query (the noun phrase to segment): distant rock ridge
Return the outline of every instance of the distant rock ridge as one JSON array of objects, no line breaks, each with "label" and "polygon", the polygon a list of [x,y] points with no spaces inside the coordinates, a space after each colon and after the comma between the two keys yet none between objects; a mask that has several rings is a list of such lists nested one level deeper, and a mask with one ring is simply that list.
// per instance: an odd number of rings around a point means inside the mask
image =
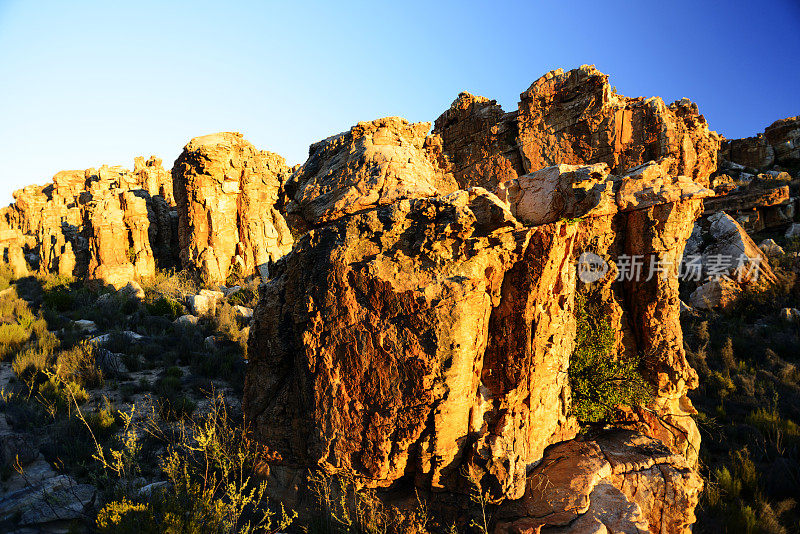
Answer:
[{"label": "distant rock ridge", "polygon": [[62,171],[56,174],[50,184],[43,186],[28,186],[14,193],[15,202],[0,211],[0,242],[8,255],[19,257],[21,253],[39,272],[96,279],[119,287],[136,277],[148,277],[154,274],[156,260],[164,267],[174,266],[173,227],[171,216],[172,182],[169,173],[164,170],[159,159],[152,157],[147,161],[137,157],[133,172],[123,168],[103,166],[98,169],[91,168],[84,171]]}]

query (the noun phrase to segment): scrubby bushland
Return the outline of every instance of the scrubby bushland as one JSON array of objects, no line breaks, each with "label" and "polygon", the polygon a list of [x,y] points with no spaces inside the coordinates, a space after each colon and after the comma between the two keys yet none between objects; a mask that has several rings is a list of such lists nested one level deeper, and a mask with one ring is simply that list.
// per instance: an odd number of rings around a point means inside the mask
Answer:
[{"label": "scrubby bushland", "polygon": [[[781,320],[779,313],[784,307],[800,307],[800,285],[792,268],[796,258],[785,257],[772,262],[778,278],[776,284],[744,292],[733,305],[724,311],[696,311],[682,316],[687,357],[700,376],[700,387],[689,395],[698,410],[697,421],[702,434],[701,469],[707,480],[706,489],[697,512],[698,519],[694,532],[800,533],[800,513],[796,501],[800,493],[800,352],[800,323]],[[795,244],[783,242],[790,251]]]}]

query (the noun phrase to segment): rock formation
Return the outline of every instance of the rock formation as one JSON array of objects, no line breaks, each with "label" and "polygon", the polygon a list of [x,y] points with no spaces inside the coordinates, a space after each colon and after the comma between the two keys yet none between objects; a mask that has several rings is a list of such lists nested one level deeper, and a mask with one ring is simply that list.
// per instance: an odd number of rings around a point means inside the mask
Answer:
[{"label": "rock formation", "polygon": [[402,199],[434,196],[455,191],[458,187],[452,176],[444,171],[441,159],[441,144],[437,138],[426,136],[431,127],[429,123],[409,124],[405,119],[390,117],[368,122],[361,122],[346,132],[330,137],[311,146],[308,160],[292,177],[286,188],[289,200],[286,210],[297,233],[309,227],[366,209],[395,202]]},{"label": "rock formation", "polygon": [[496,534],[518,534],[536,532],[547,525],[549,532],[607,532],[643,533],[652,532],[689,533],[694,519],[693,511],[698,502],[703,485],[701,478],[682,458],[665,449],[660,442],[632,432],[616,430],[603,432],[590,439],[585,437],[557,444],[547,449],[542,460],[529,475],[525,493],[522,498],[508,503],[500,509]]},{"label": "rock formation", "polygon": [[[434,196],[429,188],[420,188],[422,198],[383,197],[377,186],[371,202],[355,204],[347,198],[352,183],[362,183],[370,162],[352,151],[316,149],[315,170],[300,170],[298,176],[315,176],[317,190],[335,192],[323,202],[303,206],[301,188],[294,191],[295,213],[304,213],[311,229],[299,239],[291,253],[278,263],[263,291],[251,328],[244,408],[257,436],[277,458],[263,469],[288,496],[301,489],[308,468],[345,473],[367,487],[391,487],[406,479],[433,491],[464,492],[464,468],[476,473],[489,500],[524,498],[531,468],[540,461],[549,445],[574,438],[579,424],[572,415],[568,374],[576,327],[573,305],[577,292],[589,290],[576,280],[576,259],[585,250],[606,257],[613,268],[597,284],[603,305],[620,333],[619,358],[629,351],[649,355],[647,376],[656,394],[652,403],[624,423],[660,440],[695,464],[699,438],[686,392],[698,382],[684,355],[679,319],[677,264],[705,197],[713,194],[687,178],[668,176],[669,160],[634,169],[625,176],[612,176],[607,165],[554,167],[504,182],[497,196],[479,187]],[[644,275],[658,263],[667,276],[614,282],[623,256],[642,256]],[[671,522],[691,524],[690,511],[677,508],[658,520],[643,512],[654,533]],[[677,497],[696,503],[697,484]]]},{"label": "rock formation", "polygon": [[775,122],[760,133],[753,137],[738,139],[725,140],[721,145],[720,158],[721,166],[724,170],[728,162],[757,171],[766,171],[772,169],[777,165],[783,168],[797,168],[800,164],[800,117],[789,117]]},{"label": "rock formation", "polygon": [[186,146],[172,169],[172,173],[179,220],[180,257],[182,265],[195,271],[207,282],[215,283],[224,282],[232,272],[244,276],[258,274],[266,278],[269,265],[291,250],[293,239],[283,217],[276,207],[280,189],[288,176],[289,170],[283,158],[273,153],[258,150],[238,133],[225,132],[194,138]]},{"label": "rock formation", "polygon": [[156,260],[165,268],[174,265],[172,218],[169,202],[162,194],[171,190],[171,180],[158,159],[152,158],[146,162],[138,157],[134,174],[121,167],[103,167],[81,171],[61,171],[54,176],[52,183],[45,186],[29,186],[14,193],[15,202],[2,210],[0,217],[0,242],[17,266],[15,270],[21,271],[20,252],[39,272],[96,279],[119,287],[136,277],[146,277],[154,275]]},{"label": "rock formation", "polygon": [[754,137],[739,139],[724,140],[719,155],[719,169],[712,182],[718,197],[706,203],[706,215],[724,211],[749,231],[760,231],[767,228],[787,227],[797,216],[800,199],[797,194],[798,180],[800,176],[800,117],[790,117],[776,122]]},{"label": "rock formation", "polygon": [[443,138],[444,154],[449,157],[453,172],[462,187],[478,185],[491,189],[505,180],[552,165],[606,163],[616,175],[651,160],[668,158],[670,175],[688,177],[703,185],[708,185],[708,178],[716,169],[720,138],[711,131],[696,105],[686,99],[667,105],[659,98],[630,98],[615,94],[608,82],[608,77],[591,66],[584,66],[564,73],[560,68],[539,78],[522,95],[517,112],[505,113],[492,101],[463,92],[437,121],[434,132]]}]

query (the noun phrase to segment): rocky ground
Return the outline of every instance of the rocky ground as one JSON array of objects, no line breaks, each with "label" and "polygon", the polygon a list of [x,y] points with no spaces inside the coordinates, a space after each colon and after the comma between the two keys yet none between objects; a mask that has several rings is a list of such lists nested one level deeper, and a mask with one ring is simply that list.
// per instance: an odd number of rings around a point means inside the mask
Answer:
[{"label": "rocky ground", "polygon": [[185,418],[208,416],[219,397],[224,399],[231,418],[241,427],[240,399],[244,375],[248,326],[257,297],[254,285],[204,290],[182,275],[159,274],[143,288],[134,282],[118,290],[100,284],[86,285],[55,277],[18,279],[3,291],[0,301],[4,323],[0,327],[6,359],[0,363],[2,380],[2,493],[0,511],[4,531],[56,530],[94,523],[98,507],[114,497],[124,479],[126,494],[148,491],[164,485],[167,478],[159,461],[176,442],[173,434]]}]

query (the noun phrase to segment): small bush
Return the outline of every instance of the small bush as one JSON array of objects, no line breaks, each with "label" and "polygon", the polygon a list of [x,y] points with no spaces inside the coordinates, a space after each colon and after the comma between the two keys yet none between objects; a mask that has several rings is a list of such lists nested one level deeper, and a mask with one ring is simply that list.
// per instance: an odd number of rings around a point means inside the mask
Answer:
[{"label": "small bush", "polygon": [[174,299],[168,296],[160,298],[151,304],[146,305],[150,314],[167,317],[171,319],[175,319],[181,315],[182,315],[185,309],[181,303]]},{"label": "small bush", "polygon": [[0,324],[0,359],[5,359],[8,355],[13,353],[19,349],[31,336],[31,332],[15,322],[14,324]]},{"label": "small bush", "polygon": [[95,347],[88,341],[84,340],[79,343],[70,349],[59,352],[56,362],[56,374],[62,378],[68,380],[74,380],[83,386],[92,387],[98,387],[102,385],[103,381],[103,376],[102,372],[98,367],[96,361]]},{"label": "small bush", "polygon": [[46,370],[49,362],[48,354],[34,348],[29,348],[17,354],[12,363],[12,369],[15,374],[22,379],[26,379],[36,375]]},{"label": "small bush", "polygon": [[[220,396],[211,399],[210,413],[198,420],[178,424],[176,437],[171,440],[160,467],[169,482],[169,491],[156,491],[145,503],[129,495],[105,505],[98,515],[96,526],[100,532],[134,532],[239,533],[284,531],[293,521],[297,514],[286,511],[282,505],[274,511],[268,507],[265,482],[254,480],[251,475],[263,453],[254,443],[242,427],[234,425]],[[114,462],[102,462],[109,472],[120,473]],[[124,457],[125,450],[111,451],[111,457]],[[95,458],[105,458],[109,455],[103,450]]]},{"label": "small bush", "polygon": [[68,289],[60,288],[45,293],[43,300],[44,305],[59,312],[65,312],[73,308],[74,302],[74,298]]},{"label": "small bush", "polygon": [[569,376],[573,399],[572,410],[577,419],[584,422],[597,422],[609,419],[617,405],[625,405],[634,407],[646,404],[651,396],[650,387],[639,372],[639,359],[635,358],[623,359],[613,355],[615,339],[614,330],[606,317],[591,307],[586,296],[579,294],[576,299],[576,314],[577,322],[576,345],[570,361]]}]

